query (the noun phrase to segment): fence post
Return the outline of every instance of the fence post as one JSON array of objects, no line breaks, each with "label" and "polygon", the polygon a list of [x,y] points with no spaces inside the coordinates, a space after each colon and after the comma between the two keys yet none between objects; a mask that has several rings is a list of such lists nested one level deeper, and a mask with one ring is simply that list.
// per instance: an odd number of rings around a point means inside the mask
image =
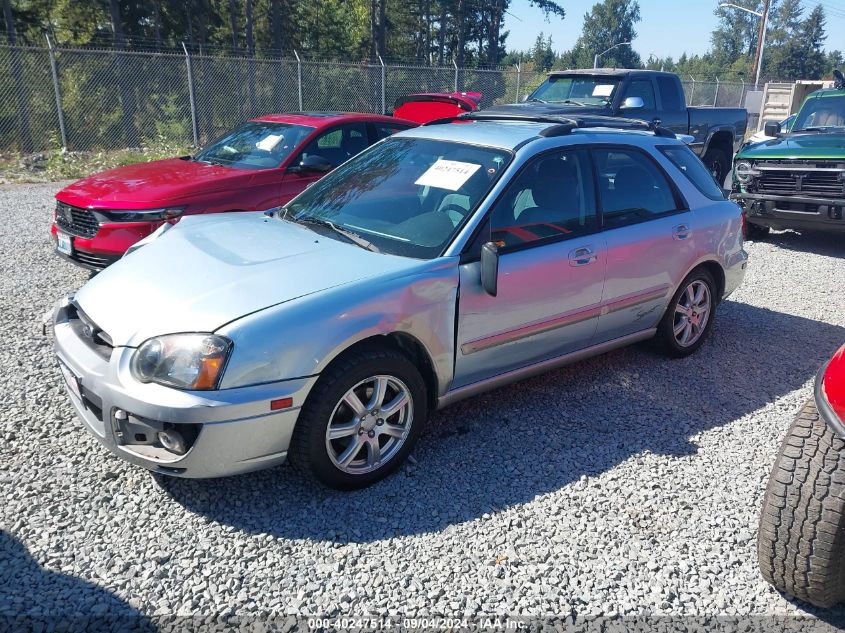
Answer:
[{"label": "fence post", "polygon": [[297,61],[298,92],[298,97],[299,111],[303,111],[303,101],[302,78],[302,69],[301,60],[296,50],[294,49],[294,54]]},{"label": "fence post", "polygon": [[455,70],[454,83],[454,92],[458,92],[459,77],[458,75],[459,71],[456,62],[453,57],[453,65]]},{"label": "fence post", "polygon": [[515,103],[519,103],[521,100],[520,96],[521,70],[521,64],[518,62],[516,65],[517,76],[516,79],[516,94]]},{"label": "fence post", "polygon": [[692,90],[690,94],[689,103],[689,105],[694,106],[694,94],[695,92],[696,82],[695,78],[690,75],[690,79],[692,80]]},{"label": "fence post", "polygon": [[385,65],[381,56],[377,54],[381,67],[381,113],[384,114],[386,113],[386,90],[385,86],[386,78],[386,72]]},{"label": "fence post", "polygon": [[51,72],[54,89],[58,120],[59,124],[61,145],[63,150],[67,150],[67,139],[66,132],[58,74],[57,63],[53,46],[48,34],[45,34],[48,47],[48,51],[51,68]]},{"label": "fence post", "polygon": [[743,100],[745,95],[745,84],[744,79],[741,78],[742,87],[741,88],[740,97],[738,105],[738,107],[742,107]]},{"label": "fence post", "polygon": [[196,108],[195,91],[192,67],[192,60],[190,55],[184,42],[181,42],[186,59],[186,67],[190,109],[192,128],[193,143],[194,147],[199,147],[199,142],[198,125]]},{"label": "fence post", "polygon": [[714,96],[713,106],[716,107],[719,93],[720,85],[720,83],[718,77],[716,77],[716,88]]}]

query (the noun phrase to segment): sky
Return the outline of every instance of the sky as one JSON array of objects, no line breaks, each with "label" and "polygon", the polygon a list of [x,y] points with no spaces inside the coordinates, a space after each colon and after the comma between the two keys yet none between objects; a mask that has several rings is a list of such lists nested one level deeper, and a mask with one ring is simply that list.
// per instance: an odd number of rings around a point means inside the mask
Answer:
[{"label": "sky", "polygon": [[[719,0],[639,0],[641,20],[636,27],[639,36],[634,40],[634,49],[646,60],[652,52],[659,57],[670,55],[676,59],[685,51],[690,54],[702,54],[710,48],[710,34],[718,21],[713,12]],[[507,41],[507,50],[527,50],[533,45],[539,32],[552,36],[553,50],[562,51],[571,48],[580,34],[585,13],[589,12],[596,0],[559,0],[566,10],[566,17],[562,20],[551,15],[547,23],[541,10],[530,6],[528,0],[512,0],[509,11],[511,15],[505,15],[505,29],[510,31]],[[845,48],[845,43],[835,35],[845,32],[845,0],[823,0],[822,4],[826,10],[828,39],[825,44],[828,49]],[[817,3],[812,0],[804,0],[805,14]],[[737,4],[753,4],[745,0],[730,0]]]}]

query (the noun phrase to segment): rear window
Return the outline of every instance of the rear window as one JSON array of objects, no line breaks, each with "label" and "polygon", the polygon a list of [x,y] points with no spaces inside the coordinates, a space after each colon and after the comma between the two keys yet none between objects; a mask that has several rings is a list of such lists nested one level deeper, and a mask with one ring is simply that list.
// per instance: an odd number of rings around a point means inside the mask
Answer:
[{"label": "rear window", "polygon": [[686,146],[664,146],[659,149],[693,184],[701,193],[713,200],[724,200],[724,193],[721,187],[717,184],[712,175],[698,157]]}]

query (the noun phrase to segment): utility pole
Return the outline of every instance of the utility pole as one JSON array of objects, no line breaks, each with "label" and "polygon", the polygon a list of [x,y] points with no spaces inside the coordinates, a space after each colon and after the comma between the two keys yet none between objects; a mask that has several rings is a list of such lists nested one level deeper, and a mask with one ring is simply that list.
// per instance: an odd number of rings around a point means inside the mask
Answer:
[{"label": "utility pole", "polygon": [[767,24],[771,0],[764,0],[764,4],[758,32],[757,46],[756,48],[754,65],[755,81],[755,89],[758,89],[761,69],[762,55],[765,44],[766,33],[767,29]]}]

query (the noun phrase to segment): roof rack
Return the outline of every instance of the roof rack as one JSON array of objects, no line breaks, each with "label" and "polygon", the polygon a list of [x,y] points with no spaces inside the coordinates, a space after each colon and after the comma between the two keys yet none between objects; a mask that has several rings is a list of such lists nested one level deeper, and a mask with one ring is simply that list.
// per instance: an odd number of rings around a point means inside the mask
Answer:
[{"label": "roof rack", "polygon": [[623,130],[631,130],[652,131],[656,136],[668,138],[676,138],[675,132],[654,122],[647,122],[643,120],[596,115],[588,116],[570,116],[488,113],[481,111],[475,111],[452,117],[437,119],[424,124],[426,126],[446,124],[458,121],[512,121],[554,124],[538,133],[543,137],[554,137],[568,135],[575,129],[598,128],[607,128]]}]

